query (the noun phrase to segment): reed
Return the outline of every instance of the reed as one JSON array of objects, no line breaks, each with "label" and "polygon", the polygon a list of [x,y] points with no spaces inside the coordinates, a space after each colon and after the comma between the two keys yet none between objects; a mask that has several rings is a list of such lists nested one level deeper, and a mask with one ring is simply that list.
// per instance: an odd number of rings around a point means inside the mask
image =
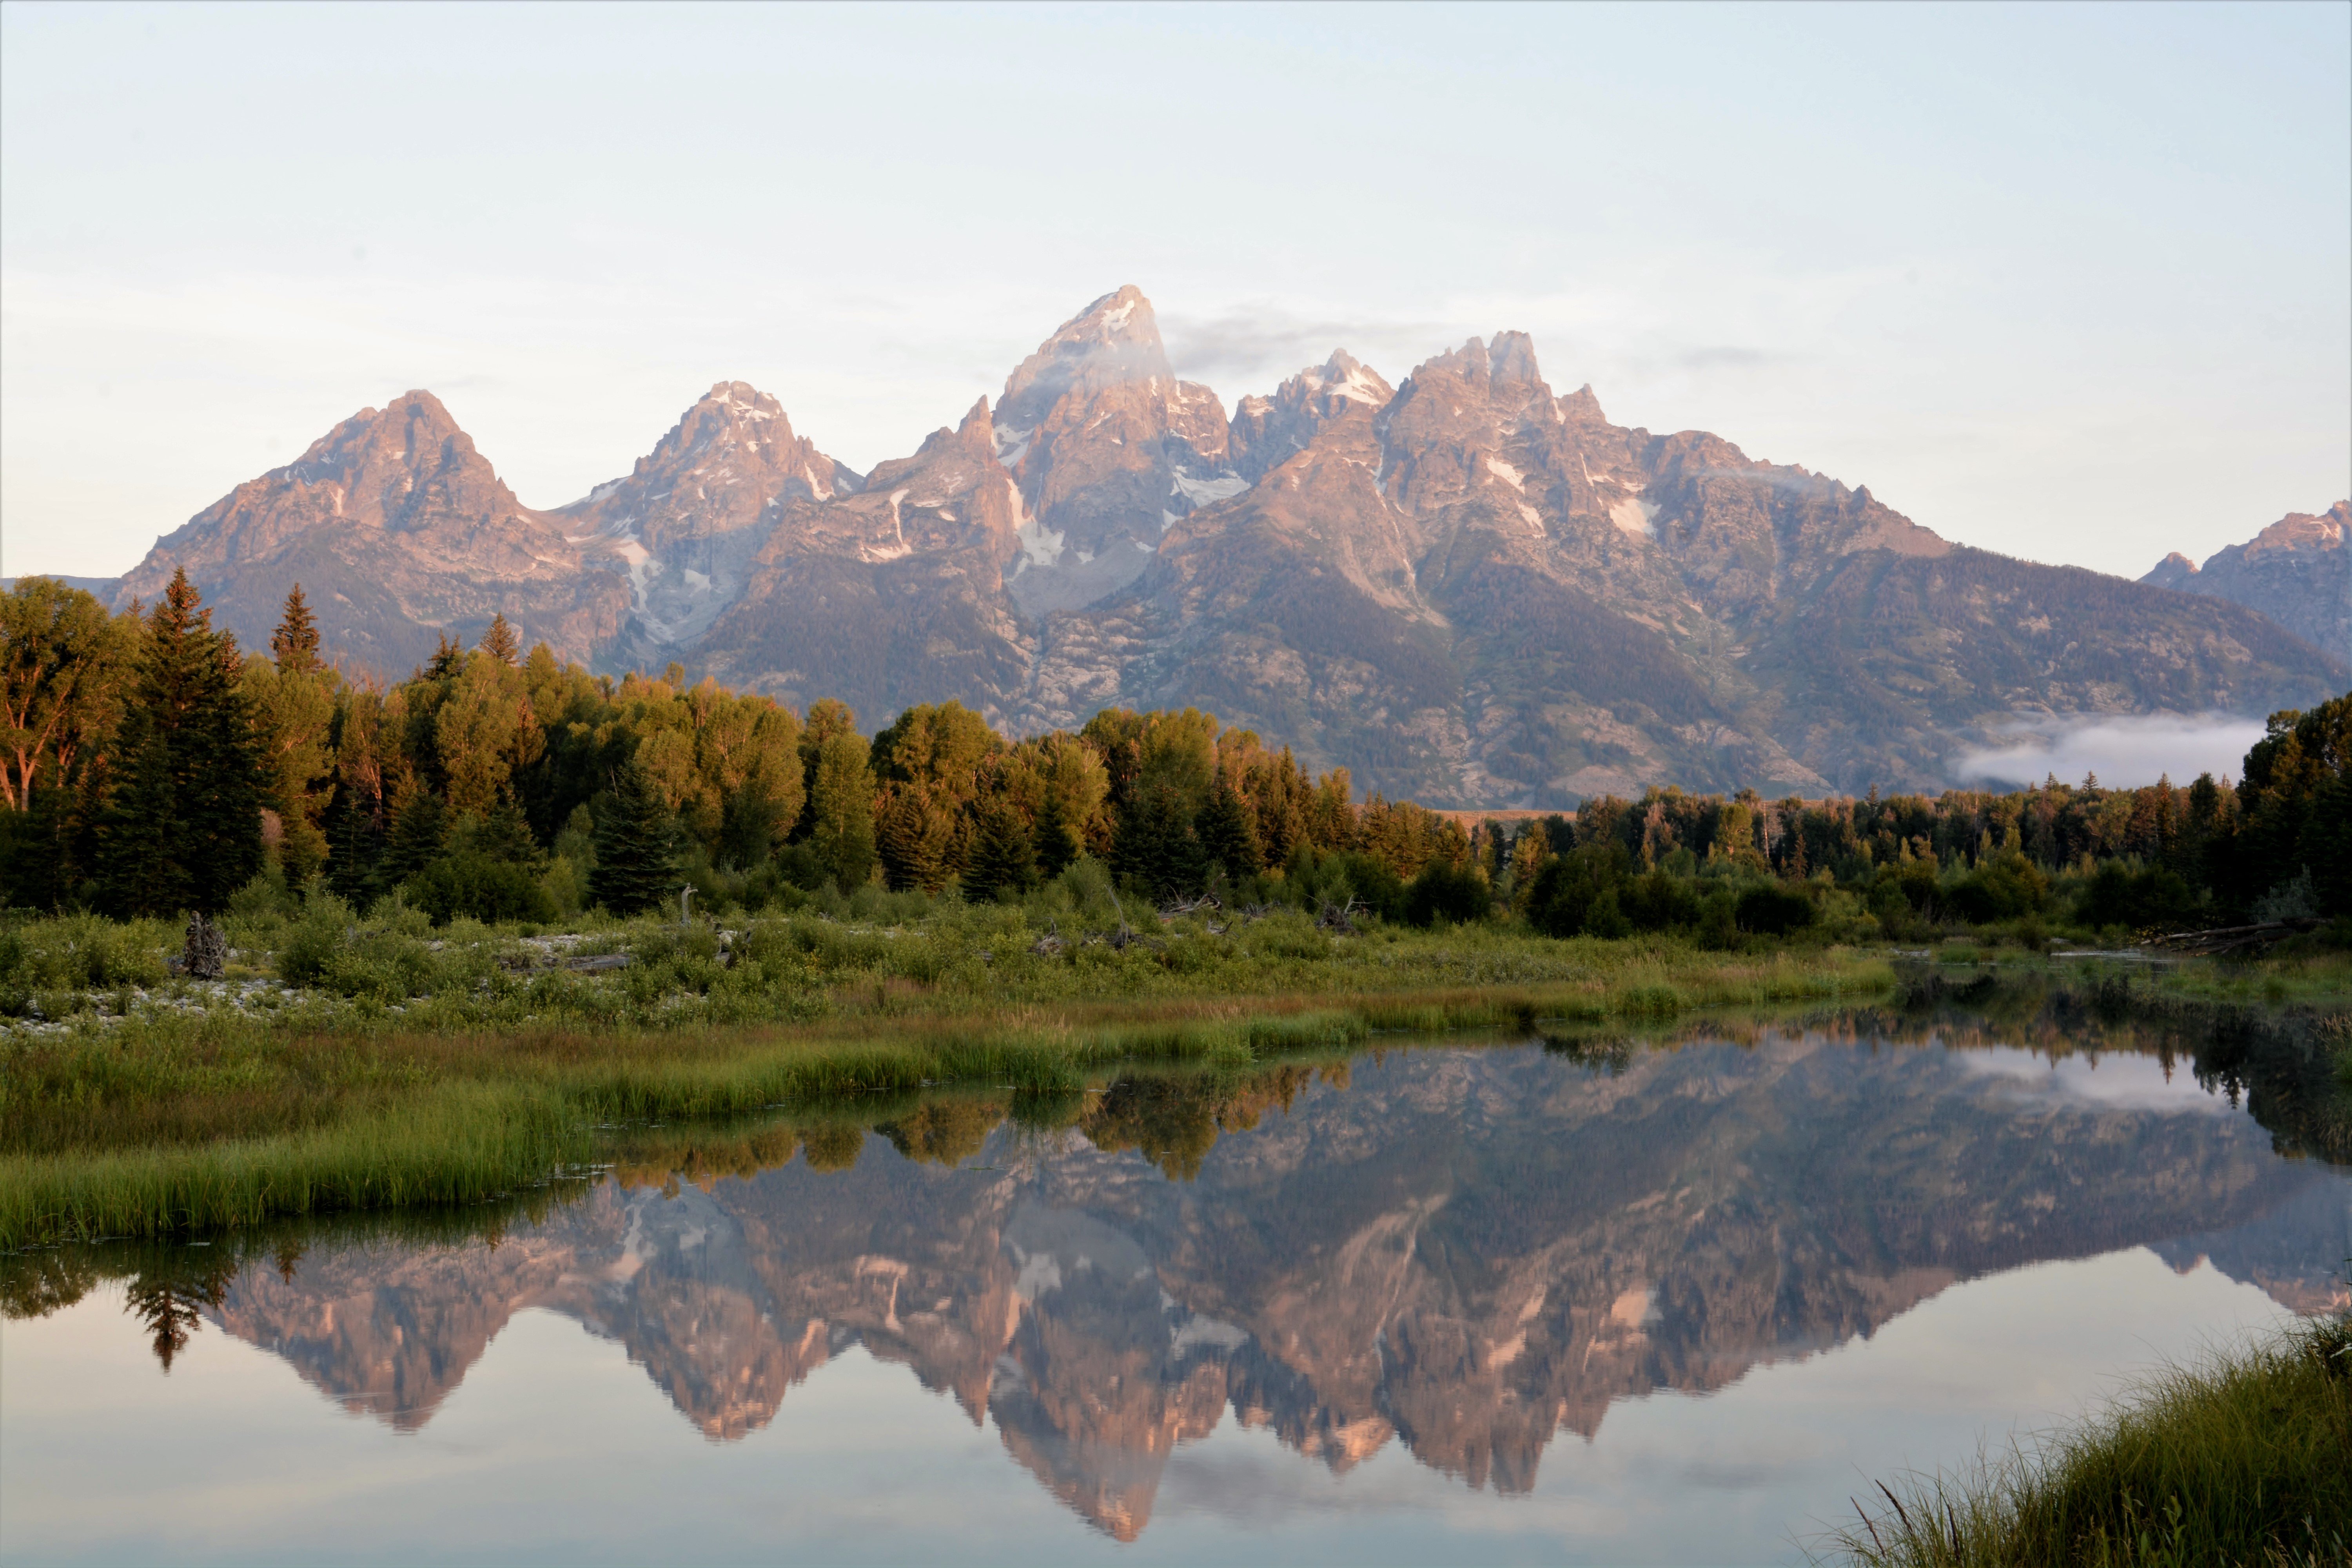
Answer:
[{"label": "reed", "polygon": [[2093,1568],[2187,1568],[2190,1563],[2302,1568],[2352,1559],[2352,1322],[2339,1317],[2306,1323],[2244,1351],[2158,1373],[2097,1418],[1953,1476],[1914,1477],[1885,1486],[1835,1540],[1840,1557],[1868,1568],[2006,1568],[2063,1563]]},{"label": "reed", "polygon": [[[0,1037],[0,1248],[79,1237],[249,1226],[273,1215],[482,1197],[543,1180],[562,1163],[593,1158],[598,1125],[732,1115],[955,1085],[1053,1099],[1120,1063],[1236,1068],[1301,1053],[1346,1050],[1381,1032],[1538,1031],[1545,1025],[1638,1024],[1718,1007],[1856,1000],[1892,993],[1894,973],[1883,959],[1845,951],[1716,953],[1672,940],[1556,942],[1505,929],[1368,932],[1334,939],[1295,915],[1216,931],[1201,920],[1167,924],[1147,942],[1041,948],[1017,910],[951,909],[901,927],[859,931],[803,916],[753,924],[722,954],[716,931],[647,923],[591,932],[594,945],[630,952],[631,964],[612,976],[520,969],[526,933],[453,927],[439,938],[393,921],[317,931],[299,921],[239,934],[248,967],[306,984],[248,982],[245,994],[159,982],[133,993],[53,990]],[[155,978],[130,948],[107,953],[106,978]],[[84,952],[79,929],[37,945]]]}]

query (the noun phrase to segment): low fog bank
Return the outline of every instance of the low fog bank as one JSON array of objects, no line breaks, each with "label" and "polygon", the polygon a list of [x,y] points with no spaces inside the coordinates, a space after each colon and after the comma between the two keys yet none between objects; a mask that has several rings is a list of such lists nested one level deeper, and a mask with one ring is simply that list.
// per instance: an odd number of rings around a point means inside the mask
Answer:
[{"label": "low fog bank", "polygon": [[2093,773],[2105,787],[2150,785],[2166,774],[2176,784],[2185,784],[2205,771],[2235,779],[2249,748],[2265,733],[2264,721],[2234,714],[2200,714],[2021,716],[1989,742],[1957,752],[1950,763],[1953,778],[1963,783],[2031,786],[2053,774],[2063,783],[2077,784]]}]

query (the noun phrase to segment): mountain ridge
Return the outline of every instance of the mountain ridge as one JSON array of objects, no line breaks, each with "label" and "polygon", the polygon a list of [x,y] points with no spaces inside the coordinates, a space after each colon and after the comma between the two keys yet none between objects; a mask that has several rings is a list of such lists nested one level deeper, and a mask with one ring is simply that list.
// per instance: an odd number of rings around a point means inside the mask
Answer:
[{"label": "mountain ridge", "polygon": [[2317,648],[2339,658],[2352,657],[2352,500],[2339,500],[2323,514],[2288,513],[2246,542],[2223,548],[2200,565],[2176,551],[2138,581],[2153,585],[2225,599],[2258,611]]},{"label": "mountain ridge", "polygon": [[125,604],[184,566],[243,637],[264,635],[292,581],[305,581],[331,647],[389,673],[499,613],[562,655],[609,671],[672,662],[796,704],[837,696],[876,728],[908,704],[959,700],[1015,732],[1073,725],[1105,706],[1205,706],[1377,789],[1440,805],[1551,806],[1658,784],[1811,794],[1946,783],[1944,759],[2020,712],[2261,711],[2319,701],[2347,682],[2346,663],[2226,598],[2012,560],[1950,542],[1857,489],[1796,466],[1759,462],[1717,435],[1615,426],[1590,385],[1555,395],[1526,333],[1504,331],[1432,355],[1394,387],[1342,351],[1233,407],[1172,372],[1149,300],[1131,284],[1091,300],[952,425],[862,477],[799,435],[778,401],[742,382],[718,382],[627,474],[551,511],[524,509],[430,393],[363,412],[164,538],[115,594]]}]

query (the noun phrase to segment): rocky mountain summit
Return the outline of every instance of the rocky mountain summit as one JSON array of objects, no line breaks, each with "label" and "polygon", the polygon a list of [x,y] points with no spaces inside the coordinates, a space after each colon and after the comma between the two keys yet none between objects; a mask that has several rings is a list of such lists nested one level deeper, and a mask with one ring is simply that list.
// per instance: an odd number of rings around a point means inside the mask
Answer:
[{"label": "rocky mountain summit", "polygon": [[[530,637],[605,670],[679,663],[794,703],[838,696],[873,727],[909,704],[959,700],[1014,731],[1077,723],[1103,706],[1203,706],[1371,787],[1438,805],[1553,806],[1656,784],[1802,792],[1942,784],[1947,757],[2021,713],[2263,710],[2319,701],[2352,681],[2343,638],[2315,640],[2210,589],[2186,593],[1956,547],[1872,496],[1802,468],[1757,461],[1717,436],[1616,426],[1590,386],[1555,395],[1525,333],[1504,331],[1428,359],[1395,387],[1342,351],[1234,408],[1173,373],[1150,301],[1131,285],[1093,301],[1013,370],[1000,392],[864,479],[799,436],[775,399],[737,381],[716,384],[631,472],[551,512],[522,508],[427,393],[351,418],[290,466],[251,481],[158,543],[117,596],[150,595],[182,564],[241,637],[264,637],[289,584],[305,584],[331,647],[356,664],[395,674],[447,635],[469,641],[500,610]],[[2250,571],[2305,555],[2248,545]]]},{"label": "rocky mountain summit", "polygon": [[425,658],[445,628],[475,635],[500,612],[571,657],[586,658],[621,637],[631,606],[620,558],[571,538],[562,516],[523,507],[432,393],[412,390],[381,410],[362,409],[316,442],[295,462],[244,484],[164,538],[119,585],[117,604],[156,599],[178,568],[185,568],[215,609],[215,624],[234,630],[247,646],[263,646],[292,584],[303,584],[332,652],[362,666],[397,671]]},{"label": "rocky mountain summit", "polygon": [[2244,543],[2223,548],[2200,566],[2176,551],[2139,581],[2155,586],[2220,598],[2254,609],[2336,659],[2352,658],[2352,500],[2340,500],[2321,515],[2289,513]]}]

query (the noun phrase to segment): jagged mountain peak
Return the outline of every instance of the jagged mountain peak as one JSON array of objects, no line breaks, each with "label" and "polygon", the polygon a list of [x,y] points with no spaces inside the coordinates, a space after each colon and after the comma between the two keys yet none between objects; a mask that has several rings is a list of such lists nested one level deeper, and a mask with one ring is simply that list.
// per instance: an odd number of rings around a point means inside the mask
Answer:
[{"label": "jagged mountain peak", "polygon": [[1454,376],[1476,386],[1497,388],[1514,384],[1532,388],[1544,386],[1532,338],[1520,331],[1500,331],[1486,342],[1472,336],[1461,348],[1441,353],[1414,367],[1407,384],[1438,376]]},{"label": "jagged mountain peak", "polygon": [[2200,565],[2174,552],[2139,581],[2146,584],[2236,603],[2261,613],[2333,659],[2347,660],[2352,651],[2352,500],[2339,500],[2322,514],[2289,513],[2261,530],[2252,540],[2221,549]]},{"label": "jagged mountain peak", "polygon": [[1324,364],[1302,373],[1295,379],[1316,390],[1378,409],[1384,406],[1394,395],[1394,390],[1384,379],[1341,349],[1336,349]]},{"label": "jagged mountain peak", "polygon": [[1008,376],[995,416],[999,426],[1034,427],[1058,401],[1073,392],[1085,396],[1124,383],[1174,378],[1150,300],[1131,283],[1099,298],[1057,329]]},{"label": "jagged mountain peak", "polygon": [[2342,545],[2352,531],[2352,501],[2339,501],[2324,514],[2290,513],[2262,530],[2245,547],[2249,556],[2273,552]]},{"label": "jagged mountain peak", "polygon": [[1234,472],[1255,483],[1268,471],[1310,444],[1323,427],[1357,408],[1378,414],[1391,403],[1395,392],[1384,379],[1341,349],[1336,349],[1324,365],[1309,367],[1289,377],[1271,395],[1253,395],[1240,400],[1232,422],[1231,450]]},{"label": "jagged mountain peak", "polygon": [[364,408],[339,423],[313,443],[291,464],[270,474],[312,483],[333,479],[349,481],[373,467],[410,470],[438,465],[450,457],[479,458],[472,441],[436,396],[427,390],[413,389],[388,402],[383,409]]},{"label": "jagged mountain peak", "polygon": [[1607,418],[1591,384],[1587,382],[1574,393],[1558,399],[1558,408],[1564,421],[1572,424],[1607,425]]},{"label": "jagged mountain peak", "polygon": [[587,497],[562,510],[570,540],[616,559],[627,573],[630,615],[619,641],[603,651],[600,662],[614,668],[665,662],[679,646],[701,637],[741,594],[761,547],[777,522],[777,504],[795,500],[825,500],[860,489],[859,476],[796,433],[779,399],[740,380],[721,380],[696,400],[626,477],[598,485]]}]

